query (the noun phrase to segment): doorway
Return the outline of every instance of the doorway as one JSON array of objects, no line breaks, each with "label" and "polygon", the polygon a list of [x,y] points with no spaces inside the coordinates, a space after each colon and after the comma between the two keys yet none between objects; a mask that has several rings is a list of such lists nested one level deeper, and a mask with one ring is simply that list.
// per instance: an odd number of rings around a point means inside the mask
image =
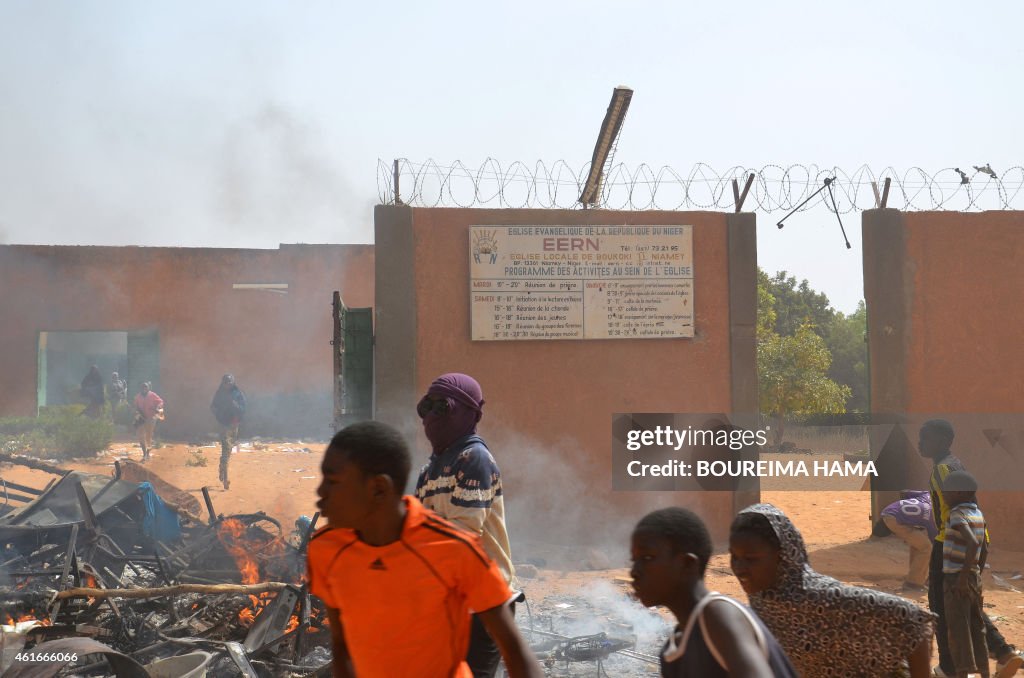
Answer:
[{"label": "doorway", "polygon": [[40,331],[38,338],[37,367],[37,412],[46,407],[68,405],[80,402],[81,383],[92,365],[96,365],[103,376],[105,384],[110,382],[111,372],[116,372],[127,382],[129,398],[138,391],[139,384],[144,381],[152,382],[154,390],[159,389],[159,336],[156,330],[140,331]]}]

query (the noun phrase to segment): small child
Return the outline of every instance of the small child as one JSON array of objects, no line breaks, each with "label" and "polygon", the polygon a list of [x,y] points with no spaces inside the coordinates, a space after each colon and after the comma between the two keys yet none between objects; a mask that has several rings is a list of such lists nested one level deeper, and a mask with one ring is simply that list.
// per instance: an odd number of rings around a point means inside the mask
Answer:
[{"label": "small child", "polygon": [[691,511],[673,507],[652,512],[639,521],[632,535],[631,544],[633,587],[639,600],[646,606],[665,605],[674,615],[679,623],[661,653],[661,675],[671,678],[795,678],[796,673],[772,634],[748,608],[733,599],[707,590],[704,583],[705,568],[712,552],[711,538],[701,519]]},{"label": "small child", "polygon": [[975,495],[977,483],[973,476],[965,471],[954,471],[947,476],[943,484],[943,494],[950,507],[943,550],[943,583],[944,605],[950,650],[957,678],[966,678],[971,673],[978,673],[984,678],[990,677],[982,605],[981,574],[987,555],[985,519],[977,505]]}]

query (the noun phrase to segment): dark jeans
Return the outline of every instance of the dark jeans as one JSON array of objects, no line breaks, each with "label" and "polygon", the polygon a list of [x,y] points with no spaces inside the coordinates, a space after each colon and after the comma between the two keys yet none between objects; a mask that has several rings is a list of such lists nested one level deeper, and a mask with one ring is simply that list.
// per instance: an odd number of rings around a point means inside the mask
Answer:
[{"label": "dark jeans", "polygon": [[220,431],[221,456],[220,461],[220,479],[226,490],[228,487],[228,469],[232,448],[236,443],[238,432],[238,424],[232,424],[226,425],[220,424]]},{"label": "dark jeans", "polygon": [[[467,663],[472,672],[474,678],[495,678],[501,659],[500,650],[476,615],[472,616],[470,642],[466,658]],[[515,602],[508,604],[513,617],[515,613]]]},{"label": "dark jeans", "polygon": [[[948,636],[948,628],[945,616],[944,594],[943,587],[944,576],[942,571],[943,555],[943,543],[934,540],[929,565],[928,601],[930,610],[937,616],[935,631],[939,657],[939,665],[946,674],[953,675],[955,671],[953,660],[950,651]],[[1012,650],[1005,639],[991,621],[987,614],[983,614],[986,642],[989,654],[998,657]]]}]

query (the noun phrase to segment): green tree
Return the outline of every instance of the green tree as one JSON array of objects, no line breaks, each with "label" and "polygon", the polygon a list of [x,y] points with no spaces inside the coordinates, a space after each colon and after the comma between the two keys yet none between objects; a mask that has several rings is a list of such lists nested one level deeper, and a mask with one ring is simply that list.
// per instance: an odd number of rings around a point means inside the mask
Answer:
[{"label": "green tree", "polygon": [[851,393],[850,387],[836,382],[827,376],[833,359],[824,339],[815,332],[810,321],[801,322],[792,335],[782,335],[773,328],[778,327],[777,316],[780,305],[770,290],[770,279],[759,277],[757,345],[758,353],[759,401],[761,412],[773,419],[775,445],[781,445],[785,428],[785,418],[790,415],[845,412],[845,404]]},{"label": "green tree", "polygon": [[781,336],[793,336],[801,325],[809,323],[817,334],[825,338],[829,327],[838,314],[831,306],[828,297],[823,293],[814,291],[806,279],[798,283],[795,277],[787,275],[787,271],[779,271],[773,276],[768,276],[764,271],[759,269],[759,285],[763,285],[775,300],[775,317],[774,331]]},{"label": "green tree", "polygon": [[757,288],[758,299],[757,314],[757,336],[759,338],[766,333],[774,332],[776,322],[775,299],[768,289],[767,283],[762,281],[761,276],[765,275],[759,268],[759,276]]},{"label": "green tree", "polygon": [[869,406],[868,393],[866,326],[866,309],[862,300],[854,313],[847,315],[833,309],[826,294],[813,290],[807,280],[800,281],[783,270],[770,276],[759,268],[758,273],[758,331],[760,336],[766,328],[783,337],[794,336],[801,326],[809,326],[813,332],[823,339],[832,359],[827,375],[832,381],[850,387],[850,396],[845,411],[866,412]]},{"label": "green tree", "polygon": [[846,405],[847,411],[860,412],[867,412],[869,407],[868,371],[866,334],[867,330],[867,319],[865,303],[861,299],[856,311],[848,315],[838,313],[830,325],[825,340],[832,356],[832,362],[828,374],[829,378],[836,382],[850,386],[851,396]]}]

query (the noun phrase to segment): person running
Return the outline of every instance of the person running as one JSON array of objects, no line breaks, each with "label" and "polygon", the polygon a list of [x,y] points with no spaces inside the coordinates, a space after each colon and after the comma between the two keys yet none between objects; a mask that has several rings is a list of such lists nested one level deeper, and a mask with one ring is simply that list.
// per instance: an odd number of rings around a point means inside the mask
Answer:
[{"label": "person running", "polygon": [[669,678],[795,678],[797,674],[773,635],[750,610],[735,600],[707,589],[703,578],[712,552],[712,542],[706,527],[697,515],[687,509],[672,507],[649,513],[638,522],[631,537],[632,577],[634,590],[641,603],[649,607],[666,606],[677,619],[677,626],[663,648],[660,657],[661,676]]},{"label": "person running", "polygon": [[236,443],[240,424],[244,416],[246,407],[246,400],[244,394],[235,382],[233,375],[225,373],[209,407],[219,425],[219,439],[221,447],[221,453],[219,471],[219,478],[225,490],[229,490],[228,468],[232,451]]},{"label": "person running", "polygon": [[906,599],[865,588],[847,585],[814,571],[810,566],[802,535],[784,513],[770,504],[758,504],[742,510],[733,521],[730,532],[729,548],[732,570],[748,597],[752,608],[773,633],[801,676],[817,678],[883,677],[909,675],[913,678],[927,678],[930,670],[932,614]]},{"label": "person running", "polygon": [[157,419],[163,419],[164,405],[164,400],[152,390],[150,382],[143,382],[140,387],[140,392],[136,395],[133,403],[136,411],[135,420],[135,425],[143,455],[142,463],[149,461],[149,452],[152,447]]},{"label": "person running", "polygon": [[472,675],[465,660],[473,611],[498,644],[510,677],[543,678],[541,667],[520,634],[506,605],[513,595],[501,572],[481,547],[480,539],[424,507],[414,496],[403,496],[412,461],[406,442],[395,429],[379,422],[363,422],[350,425],[335,435],[323,456],[317,506],[329,524],[314,535],[308,546],[309,590],[327,606],[332,642],[334,675],[367,678],[391,678],[395,676],[438,676],[466,678]]}]

